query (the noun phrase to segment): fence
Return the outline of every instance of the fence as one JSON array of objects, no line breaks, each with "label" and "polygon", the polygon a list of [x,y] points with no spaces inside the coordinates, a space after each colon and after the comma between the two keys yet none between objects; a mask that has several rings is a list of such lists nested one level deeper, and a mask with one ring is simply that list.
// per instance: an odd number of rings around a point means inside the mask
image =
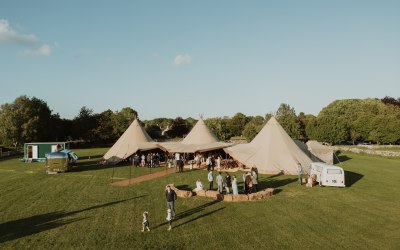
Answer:
[{"label": "fence", "polygon": [[0,158],[12,156],[14,155],[18,155],[23,154],[23,151],[8,151],[4,152],[0,151]]}]

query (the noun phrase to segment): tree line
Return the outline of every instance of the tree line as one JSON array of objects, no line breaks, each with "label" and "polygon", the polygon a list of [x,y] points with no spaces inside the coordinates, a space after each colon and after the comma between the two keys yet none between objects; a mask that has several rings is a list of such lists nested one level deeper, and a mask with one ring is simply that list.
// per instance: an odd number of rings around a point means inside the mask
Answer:
[{"label": "tree line", "polygon": [[[205,121],[208,126],[221,141],[227,141],[233,138],[240,138],[251,141],[263,127],[273,114],[292,139],[307,140],[311,139],[334,144],[349,142],[354,144],[361,141],[383,144],[392,144],[400,142],[400,98],[385,97],[381,99],[355,99],[337,100],[322,109],[317,116],[301,112],[297,114],[294,108],[284,103],[280,105],[276,112],[262,116],[247,116],[242,113],[238,113],[231,117],[226,116],[206,119]],[[46,102],[35,97],[19,96],[11,103],[2,104],[0,108],[0,145],[17,147],[26,142],[41,141],[71,141],[78,140],[95,145],[114,143],[123,133],[139,114],[129,106],[117,111],[107,110],[100,113],[95,113],[84,105],[73,119],[64,119],[50,109]],[[160,141],[183,138],[191,129],[198,120],[192,118],[175,117],[175,119],[167,118],[157,118],[150,120],[141,121],[145,129],[153,139]]]}]

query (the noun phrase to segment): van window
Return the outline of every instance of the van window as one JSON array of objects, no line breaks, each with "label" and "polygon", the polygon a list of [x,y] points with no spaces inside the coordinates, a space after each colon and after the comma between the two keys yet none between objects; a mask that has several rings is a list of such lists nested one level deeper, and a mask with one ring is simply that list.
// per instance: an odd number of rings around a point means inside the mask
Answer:
[{"label": "van window", "polygon": [[329,174],[342,174],[342,171],[339,169],[328,169],[327,172]]}]

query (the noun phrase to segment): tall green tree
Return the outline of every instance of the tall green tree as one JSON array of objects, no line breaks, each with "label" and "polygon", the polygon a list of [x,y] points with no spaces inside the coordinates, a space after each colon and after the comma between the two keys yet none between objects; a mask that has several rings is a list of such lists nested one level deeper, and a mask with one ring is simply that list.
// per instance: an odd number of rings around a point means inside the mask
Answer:
[{"label": "tall green tree", "polygon": [[92,140],[96,142],[103,143],[108,143],[116,141],[117,137],[119,136],[114,133],[114,118],[115,114],[109,109],[97,115],[95,115],[97,121],[96,122],[97,126],[93,128],[92,132],[93,132],[94,137]]},{"label": "tall green tree", "polygon": [[138,116],[138,112],[133,109],[129,107],[125,107],[118,112],[118,111],[114,114],[113,118],[114,128],[113,133],[114,131],[115,136],[120,137],[134,120],[139,117]]},{"label": "tall green tree", "polygon": [[74,139],[79,139],[84,140],[88,142],[92,142],[96,140],[95,134],[94,131],[98,126],[98,124],[97,115],[93,113],[93,110],[88,108],[84,105],[80,110],[77,116],[73,119],[72,134]]},{"label": "tall green tree", "polygon": [[290,105],[283,103],[282,103],[276,112],[276,118],[277,120],[289,135],[291,137],[294,139],[301,139],[301,129],[300,122],[297,117],[295,110]]},{"label": "tall green tree", "polygon": [[0,106],[0,143],[7,145],[15,145],[13,146],[21,145],[26,142],[39,141],[46,141],[52,139],[52,126],[54,117],[46,102],[35,97],[30,98],[26,96],[20,96],[15,99],[13,103],[6,103]]},{"label": "tall green tree", "polygon": [[227,125],[229,130],[232,134],[232,136],[241,136],[243,132],[244,128],[249,121],[250,119],[245,115],[239,112],[232,117]]},{"label": "tall green tree", "polygon": [[249,142],[253,140],[255,136],[259,133],[265,124],[265,121],[263,117],[261,116],[254,116],[256,117],[251,117],[251,119],[246,125],[244,128],[243,132],[243,136],[245,136],[247,141]]},{"label": "tall green tree", "polygon": [[222,117],[224,118],[218,117],[216,118],[210,118],[205,121],[206,124],[211,131],[216,135],[218,139],[222,141],[226,141],[230,139],[228,138],[231,138],[232,134],[230,130],[228,125],[230,119],[227,117]]}]

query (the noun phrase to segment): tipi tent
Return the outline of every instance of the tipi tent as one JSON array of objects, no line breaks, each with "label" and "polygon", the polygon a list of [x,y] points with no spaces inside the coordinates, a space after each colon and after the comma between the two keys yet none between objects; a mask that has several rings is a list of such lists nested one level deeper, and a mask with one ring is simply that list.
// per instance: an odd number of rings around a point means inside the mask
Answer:
[{"label": "tipi tent", "polygon": [[312,160],[317,161],[322,161],[329,164],[333,164],[334,158],[333,159],[334,154],[333,149],[318,142],[318,141],[311,140],[306,143],[308,147],[309,152],[310,150]]},{"label": "tipi tent", "polygon": [[200,119],[195,125],[190,132],[182,141],[178,142],[169,142],[159,143],[159,147],[163,148],[169,152],[178,152],[187,153],[202,152],[209,151],[226,147],[233,145],[231,144],[218,141],[217,137],[212,133],[205,123],[203,119]]},{"label": "tipi tent", "polygon": [[149,150],[153,149],[158,148],[158,146],[147,133],[141,125],[136,118],[128,128],[117,141],[108,151],[103,157],[103,158],[107,164],[116,164],[121,161],[127,158],[139,150]]},{"label": "tipi tent", "polygon": [[241,163],[249,167],[256,165],[260,173],[276,174],[282,171],[284,174],[293,175],[297,174],[297,163],[300,162],[303,167],[303,172],[308,172],[308,170],[312,161],[296,144],[290,136],[285,131],[273,116],[255,138],[249,143],[236,145],[225,149],[226,152]]}]

